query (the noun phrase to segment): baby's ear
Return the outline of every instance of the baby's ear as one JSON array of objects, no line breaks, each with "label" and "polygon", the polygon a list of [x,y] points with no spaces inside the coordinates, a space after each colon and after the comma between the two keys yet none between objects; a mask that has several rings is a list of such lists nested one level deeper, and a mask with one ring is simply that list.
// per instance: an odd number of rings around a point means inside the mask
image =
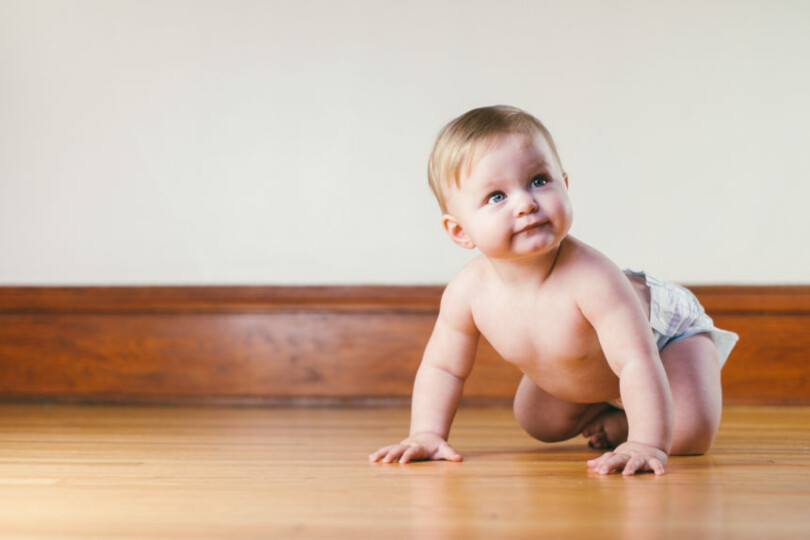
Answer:
[{"label": "baby's ear", "polygon": [[442,219],[443,226],[454,243],[466,249],[474,249],[475,245],[465,231],[459,222],[452,216],[448,214],[445,214]]}]

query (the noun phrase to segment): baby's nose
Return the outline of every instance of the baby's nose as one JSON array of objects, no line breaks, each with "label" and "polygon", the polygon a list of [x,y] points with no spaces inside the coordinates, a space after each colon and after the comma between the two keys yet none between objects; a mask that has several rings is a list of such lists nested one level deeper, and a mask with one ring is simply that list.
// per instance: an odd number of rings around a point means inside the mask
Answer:
[{"label": "baby's nose", "polygon": [[518,216],[534,213],[540,208],[534,196],[531,193],[525,192],[518,196],[515,207],[515,211]]}]

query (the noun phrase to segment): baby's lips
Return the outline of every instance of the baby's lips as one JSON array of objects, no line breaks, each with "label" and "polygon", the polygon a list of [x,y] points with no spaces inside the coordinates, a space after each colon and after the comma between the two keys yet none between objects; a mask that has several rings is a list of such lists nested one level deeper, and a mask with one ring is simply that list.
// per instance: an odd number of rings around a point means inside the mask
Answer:
[{"label": "baby's lips", "polygon": [[519,234],[527,231],[531,229],[539,227],[547,223],[547,221],[535,221],[537,222],[533,222],[530,224],[526,225],[517,231],[515,234]]}]

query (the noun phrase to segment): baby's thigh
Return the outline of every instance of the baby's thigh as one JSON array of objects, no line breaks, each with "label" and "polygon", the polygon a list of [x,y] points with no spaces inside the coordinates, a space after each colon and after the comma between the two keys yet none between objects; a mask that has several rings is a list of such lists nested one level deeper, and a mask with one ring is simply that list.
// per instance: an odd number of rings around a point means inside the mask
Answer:
[{"label": "baby's thigh", "polygon": [[722,396],[719,355],[713,341],[708,334],[699,334],[673,342],[662,349],[660,354],[669,382],[672,393],[675,412],[675,445],[693,442],[696,447],[706,446],[704,451],[708,449],[719,426],[722,409]]},{"label": "baby's thigh", "polygon": [[520,426],[531,436],[541,441],[550,442],[565,440],[580,434],[585,425],[597,415],[608,407],[606,404],[580,404],[564,401],[544,391],[524,375],[518,388],[514,401],[514,414]]}]

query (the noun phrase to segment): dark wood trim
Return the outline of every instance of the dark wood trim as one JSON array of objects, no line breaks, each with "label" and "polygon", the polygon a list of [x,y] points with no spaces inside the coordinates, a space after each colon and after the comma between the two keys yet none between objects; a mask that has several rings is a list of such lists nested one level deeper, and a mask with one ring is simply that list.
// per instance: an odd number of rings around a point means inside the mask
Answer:
[{"label": "dark wood trim", "polygon": [[435,312],[438,308],[442,288],[434,286],[312,286],[290,287],[226,286],[153,286],[149,287],[0,287],[0,314],[45,313],[103,314],[167,313],[218,313],[291,311],[382,312]]},{"label": "dark wood trim", "polygon": [[[229,286],[148,286],[144,287],[0,287],[0,314],[44,313],[106,313],[111,314],[130,313],[207,313],[297,311],[328,311],[407,312],[436,313],[443,288],[439,286],[313,286],[291,287]],[[810,314],[810,286],[699,286],[688,286],[699,297],[709,313]]]},{"label": "dark wood trim", "polygon": [[[135,403],[334,404],[402,403],[408,400],[414,374],[438,310],[442,288],[437,286],[198,287],[0,287],[0,399]],[[737,331],[742,339],[723,372],[725,399],[728,403],[774,404],[810,404],[810,286],[734,286],[690,286],[719,326]],[[482,344],[473,374],[464,390],[468,402],[509,402],[521,375],[514,367],[502,361],[486,343]]]},{"label": "dark wood trim", "polygon": [[715,314],[747,314],[780,315],[788,314],[803,315],[810,315],[810,286],[795,285],[791,286],[688,286],[698,297],[708,312]]}]

